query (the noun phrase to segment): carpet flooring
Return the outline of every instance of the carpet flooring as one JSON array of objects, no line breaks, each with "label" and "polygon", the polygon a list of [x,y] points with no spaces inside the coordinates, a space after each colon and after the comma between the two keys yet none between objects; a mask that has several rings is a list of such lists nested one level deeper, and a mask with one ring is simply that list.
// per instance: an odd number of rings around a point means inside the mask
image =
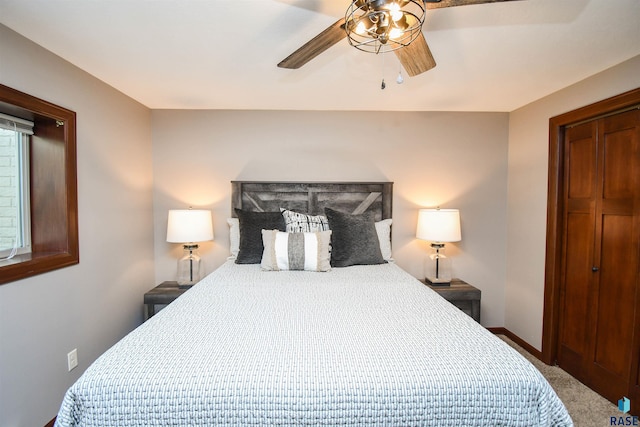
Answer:
[{"label": "carpet flooring", "polygon": [[619,411],[617,406],[602,397],[558,367],[546,365],[505,336],[498,336],[518,351],[540,371],[554,389],[564,404],[573,420],[575,427],[602,427],[614,425],[611,421],[611,417],[618,418],[626,415]]}]

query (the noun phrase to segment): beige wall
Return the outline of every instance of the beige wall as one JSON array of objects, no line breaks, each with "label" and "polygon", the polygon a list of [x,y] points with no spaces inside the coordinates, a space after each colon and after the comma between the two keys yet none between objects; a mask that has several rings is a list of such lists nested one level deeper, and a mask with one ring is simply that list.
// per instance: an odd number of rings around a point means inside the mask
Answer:
[{"label": "beige wall", "polygon": [[[27,279],[0,286],[0,426],[43,426],[57,413],[65,391],[96,357],[142,321],[142,300],[144,292],[154,286],[152,214],[151,116],[148,109],[1,25],[0,27],[0,83],[70,109],[77,113],[77,130],[80,264]],[[67,353],[74,348],[78,349],[79,366],[71,372],[67,372]]]},{"label": "beige wall", "polygon": [[507,270],[505,327],[535,347],[541,349],[544,288],[546,229],[548,158],[548,126],[550,118],[609,97],[640,87],[640,55],[621,64],[510,113],[508,192]]},{"label": "beige wall", "polygon": [[201,252],[210,273],[228,257],[228,230],[226,220],[230,215],[230,180],[335,181],[394,181],[393,232],[393,248],[398,264],[417,277],[423,276],[423,261],[429,245],[414,238],[418,208],[439,206],[461,209],[462,242],[448,245],[453,258],[454,273],[482,290],[482,323],[487,326],[503,326],[505,276],[507,137],[507,113],[395,113],[347,112],[233,111],[190,111],[156,110],[153,114],[155,265],[157,282],[175,279],[176,261],[181,255],[181,245],[165,243],[167,210],[178,208],[197,207],[213,209],[215,241],[203,244]]}]

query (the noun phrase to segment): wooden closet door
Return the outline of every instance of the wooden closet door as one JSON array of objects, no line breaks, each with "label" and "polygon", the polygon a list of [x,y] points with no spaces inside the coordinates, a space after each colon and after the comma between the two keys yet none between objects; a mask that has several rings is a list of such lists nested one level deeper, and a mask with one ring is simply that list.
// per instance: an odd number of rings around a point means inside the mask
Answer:
[{"label": "wooden closet door", "polygon": [[588,352],[588,340],[589,328],[586,324],[590,314],[590,291],[594,277],[592,271],[592,264],[595,235],[594,231],[597,166],[597,122],[591,122],[566,129],[565,134],[564,190],[565,212],[563,220],[564,224],[564,232],[562,250],[562,279],[560,307],[558,353],[558,365],[577,378],[582,378],[587,374],[583,371],[586,365],[585,359]]},{"label": "wooden closet door", "polygon": [[594,273],[593,302],[591,308],[592,332],[589,350],[590,356],[589,382],[604,395],[616,400],[628,393],[631,384],[632,362],[635,324],[636,294],[638,286],[640,237],[638,195],[640,187],[639,111],[635,110],[600,120],[598,133],[599,147],[599,176],[596,203],[594,266],[599,270]]},{"label": "wooden closet door", "polygon": [[565,150],[565,202],[563,256],[558,362],[560,366],[612,401],[628,394],[637,377],[637,350],[636,322],[640,266],[640,111],[633,110],[566,129]]}]

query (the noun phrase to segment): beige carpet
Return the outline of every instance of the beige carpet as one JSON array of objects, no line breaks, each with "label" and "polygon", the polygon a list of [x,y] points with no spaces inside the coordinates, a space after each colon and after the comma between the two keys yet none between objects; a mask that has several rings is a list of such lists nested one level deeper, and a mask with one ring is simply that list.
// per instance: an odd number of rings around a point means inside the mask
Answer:
[{"label": "beige carpet", "polygon": [[554,389],[559,397],[563,402],[573,420],[576,427],[603,427],[612,425],[610,417],[626,416],[619,411],[616,405],[608,401],[584,385],[557,366],[548,366],[530,354],[505,336],[499,334],[499,337],[513,347],[532,363],[544,376]]}]

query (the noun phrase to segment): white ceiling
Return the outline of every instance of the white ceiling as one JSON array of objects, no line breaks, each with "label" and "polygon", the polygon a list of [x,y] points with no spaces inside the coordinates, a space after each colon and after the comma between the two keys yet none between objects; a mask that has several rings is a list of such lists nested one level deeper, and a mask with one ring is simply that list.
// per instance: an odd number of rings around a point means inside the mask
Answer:
[{"label": "white ceiling", "polygon": [[[400,67],[394,54],[377,55],[358,51],[343,40],[298,70],[277,69],[276,64],[344,14],[350,0],[0,0],[0,22],[147,106],[156,109],[236,109],[430,111],[510,111],[640,54],[640,0],[526,0],[428,10],[423,30],[438,65],[434,69],[411,79],[405,72],[403,85],[395,84]],[[387,84],[385,90],[379,89],[383,76]]]}]

